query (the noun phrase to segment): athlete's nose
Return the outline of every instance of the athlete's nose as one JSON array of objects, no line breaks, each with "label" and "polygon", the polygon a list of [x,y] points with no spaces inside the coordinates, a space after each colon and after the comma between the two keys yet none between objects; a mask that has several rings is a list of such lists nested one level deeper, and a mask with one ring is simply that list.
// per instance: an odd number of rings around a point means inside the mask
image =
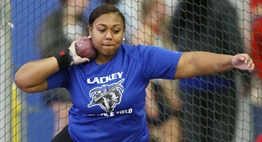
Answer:
[{"label": "athlete's nose", "polygon": [[112,38],[112,32],[110,31],[109,30],[106,34],[105,38],[108,40],[111,40]]}]

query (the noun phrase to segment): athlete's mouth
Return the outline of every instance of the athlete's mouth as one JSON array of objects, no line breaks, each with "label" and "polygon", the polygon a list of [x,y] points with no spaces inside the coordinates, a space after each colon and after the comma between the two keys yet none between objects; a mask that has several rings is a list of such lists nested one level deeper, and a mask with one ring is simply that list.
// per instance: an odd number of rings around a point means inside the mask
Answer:
[{"label": "athlete's mouth", "polygon": [[112,44],[101,44],[104,46],[115,46]]}]

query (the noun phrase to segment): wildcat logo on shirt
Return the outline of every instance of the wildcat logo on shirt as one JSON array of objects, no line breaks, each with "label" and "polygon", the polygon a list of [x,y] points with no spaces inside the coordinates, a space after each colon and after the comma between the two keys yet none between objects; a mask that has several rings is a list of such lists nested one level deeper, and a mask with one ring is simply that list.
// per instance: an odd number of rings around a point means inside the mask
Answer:
[{"label": "wildcat logo on shirt", "polygon": [[113,111],[116,105],[120,103],[121,101],[123,91],[124,93],[124,88],[122,85],[125,79],[121,79],[121,80],[116,83],[115,83],[108,85],[103,85],[100,87],[92,88],[94,89],[90,90],[89,94],[92,99],[92,100],[88,105],[89,108],[94,106],[98,105],[104,110],[107,112]]}]

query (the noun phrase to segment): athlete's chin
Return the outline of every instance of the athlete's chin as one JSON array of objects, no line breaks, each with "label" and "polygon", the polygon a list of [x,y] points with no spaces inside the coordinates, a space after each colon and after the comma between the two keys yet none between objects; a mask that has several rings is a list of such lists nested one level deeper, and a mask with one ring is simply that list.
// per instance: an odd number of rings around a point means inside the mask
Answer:
[{"label": "athlete's chin", "polygon": [[102,50],[109,54],[114,53],[119,49],[119,48],[113,45],[111,46],[102,46]]}]

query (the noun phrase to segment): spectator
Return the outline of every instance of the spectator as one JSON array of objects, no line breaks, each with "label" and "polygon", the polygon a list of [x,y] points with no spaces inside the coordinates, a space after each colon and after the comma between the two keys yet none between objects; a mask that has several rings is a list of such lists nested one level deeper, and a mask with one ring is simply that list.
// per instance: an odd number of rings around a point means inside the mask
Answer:
[{"label": "spectator", "polygon": [[[181,123],[183,134],[183,141],[188,142],[193,140],[201,142],[208,142],[225,141],[230,142],[234,138],[236,118],[237,100],[235,76],[236,71],[234,70],[229,71],[214,75],[201,76],[187,79],[181,79],[179,82],[179,92],[183,107],[181,113]],[[244,46],[237,26],[237,16],[234,7],[226,0],[183,0],[178,3],[173,16],[173,25],[172,29],[173,33],[173,40],[179,50],[184,52],[189,51],[206,51],[224,54],[235,54],[240,52],[244,52]],[[244,73],[245,79],[244,83],[246,89],[250,79],[248,75]]]},{"label": "spectator", "polygon": [[[146,101],[146,112],[148,117],[148,121],[149,127],[151,134],[151,139],[161,141],[174,142],[178,141],[178,119],[174,116],[179,108],[178,97],[176,87],[176,81],[172,81],[157,79],[159,80],[153,80],[149,85],[146,90],[147,94]],[[140,7],[139,20],[137,20],[137,26],[131,31],[125,31],[132,34],[131,44],[138,45],[138,44],[155,45],[161,47],[165,47],[172,50],[172,43],[167,28],[167,24],[165,18],[165,0],[143,0],[138,4]],[[126,39],[129,41],[131,39]]]},{"label": "spectator", "polygon": [[[70,46],[71,42],[83,36],[88,36],[87,29],[87,18],[83,16],[83,11],[87,8],[89,4],[89,0],[60,0],[61,5],[61,9],[55,11],[48,16],[41,24],[37,41],[37,48],[38,46],[41,58],[52,56],[58,51],[68,48]],[[51,107],[54,114],[54,135],[58,134],[61,130],[63,128],[67,125],[67,120],[68,110],[71,106],[70,96],[67,90],[63,88],[54,89],[49,91],[44,92],[44,99],[46,104]]]}]

